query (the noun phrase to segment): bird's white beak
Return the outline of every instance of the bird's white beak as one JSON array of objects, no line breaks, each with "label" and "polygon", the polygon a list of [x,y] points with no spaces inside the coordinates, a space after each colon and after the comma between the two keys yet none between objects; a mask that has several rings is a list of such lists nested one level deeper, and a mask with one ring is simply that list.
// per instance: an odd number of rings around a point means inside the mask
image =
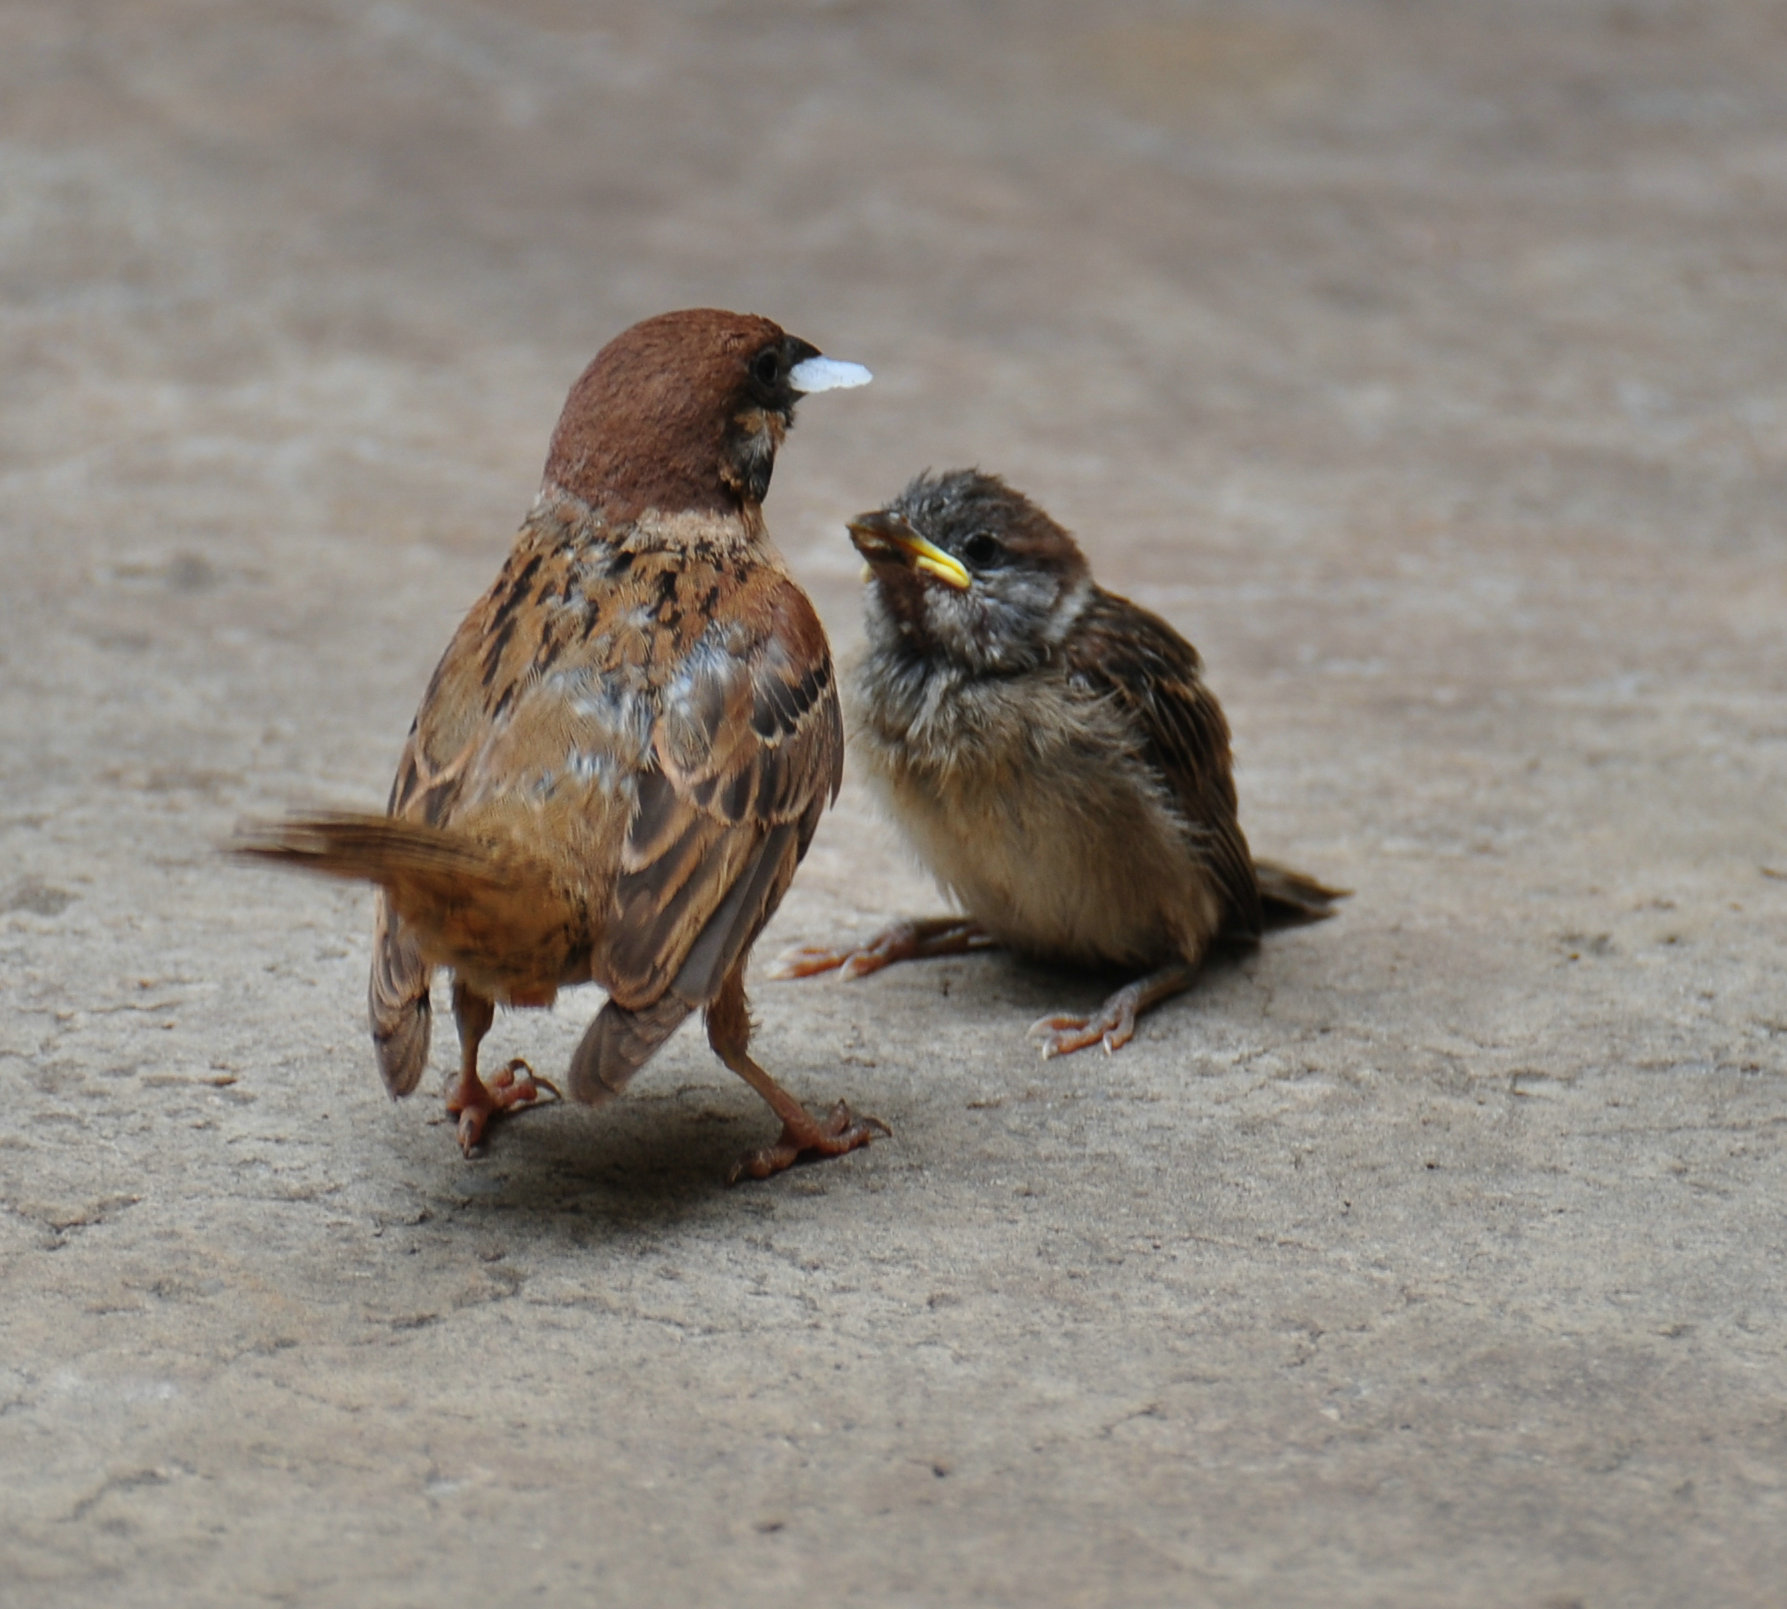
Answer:
[{"label": "bird's white beak", "polygon": [[811,394],[836,389],[854,388],[867,384],[873,377],[865,366],[821,356],[814,356],[794,365],[788,372],[789,383],[800,394]]}]

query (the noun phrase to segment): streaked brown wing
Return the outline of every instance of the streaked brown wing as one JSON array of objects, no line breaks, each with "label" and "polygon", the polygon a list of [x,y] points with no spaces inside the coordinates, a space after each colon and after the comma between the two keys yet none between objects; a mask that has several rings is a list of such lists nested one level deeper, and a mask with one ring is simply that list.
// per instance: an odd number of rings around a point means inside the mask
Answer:
[{"label": "streaked brown wing", "polygon": [[368,987],[369,1020],[382,1080],[393,1097],[412,1093],[426,1069],[431,1031],[430,987],[434,970],[422,954],[416,939],[390,911],[386,894],[378,892],[373,958]]},{"label": "streaked brown wing", "polygon": [[1165,621],[1123,598],[1097,587],[1067,643],[1070,673],[1085,686],[1114,700],[1133,719],[1143,736],[1145,758],[1161,773],[1187,820],[1195,847],[1223,889],[1233,931],[1256,935],[1261,931],[1261,910],[1252,857],[1239,823],[1228,726],[1217,701],[1202,680],[1198,652]]},{"label": "streaked brown wing", "polygon": [[655,766],[640,780],[637,812],[628,832],[615,891],[615,918],[604,945],[605,981],[615,999],[632,1010],[655,999],[669,986],[690,1003],[710,1000],[779,903],[842,776],[842,726],[831,660],[822,629],[806,598],[788,578],[768,571],[751,581],[736,613],[704,633],[666,688],[652,737]]}]

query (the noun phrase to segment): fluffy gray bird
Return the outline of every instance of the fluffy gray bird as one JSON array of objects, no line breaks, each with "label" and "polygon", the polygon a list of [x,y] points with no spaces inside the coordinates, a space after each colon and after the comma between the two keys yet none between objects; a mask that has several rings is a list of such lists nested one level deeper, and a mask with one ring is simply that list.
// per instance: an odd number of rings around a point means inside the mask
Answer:
[{"label": "fluffy gray bird", "polygon": [[896,924],[860,947],[803,947],[780,958],[775,974],[792,978],[834,969],[855,978],[900,960],[1002,945],[1042,960],[1138,972],[1093,1015],[1050,1014],[1031,1028],[1047,1057],[1102,1043],[1108,1053],[1130,1041],[1139,1014],[1189,986],[1214,941],[1256,942],[1267,925],[1326,918],[1342,891],[1252,856],[1238,821],[1228,727],[1192,646],[1160,618],[1097,585],[1074,538],[1034,503],[993,474],[967,470],[917,477],[890,505],[849,522],[851,538],[868,563],[865,605],[868,647],[845,684],[853,750],[882,801],[933,875],[966,914]]}]

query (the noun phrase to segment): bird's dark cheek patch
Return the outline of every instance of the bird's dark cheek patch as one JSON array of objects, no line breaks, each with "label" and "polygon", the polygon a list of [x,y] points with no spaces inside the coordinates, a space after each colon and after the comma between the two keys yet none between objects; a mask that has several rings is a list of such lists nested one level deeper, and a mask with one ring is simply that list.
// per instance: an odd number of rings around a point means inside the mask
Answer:
[{"label": "bird's dark cheek patch", "polygon": [[749,501],[761,502],[767,493],[773,470],[776,451],[785,433],[786,425],[782,414],[772,411],[753,408],[734,416],[722,471],[723,477],[732,488]]}]

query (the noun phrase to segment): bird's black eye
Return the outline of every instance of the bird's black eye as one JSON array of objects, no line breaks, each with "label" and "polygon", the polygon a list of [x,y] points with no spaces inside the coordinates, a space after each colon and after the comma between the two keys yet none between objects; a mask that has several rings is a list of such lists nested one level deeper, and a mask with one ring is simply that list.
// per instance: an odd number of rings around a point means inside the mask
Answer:
[{"label": "bird's black eye", "polygon": [[753,378],[757,383],[767,389],[774,389],[780,377],[781,362],[780,353],[772,346],[760,352],[750,365],[750,371]]},{"label": "bird's black eye", "polygon": [[963,545],[962,556],[967,563],[978,568],[994,564],[1002,551],[1002,545],[996,537],[989,532],[979,531],[970,536]]}]

